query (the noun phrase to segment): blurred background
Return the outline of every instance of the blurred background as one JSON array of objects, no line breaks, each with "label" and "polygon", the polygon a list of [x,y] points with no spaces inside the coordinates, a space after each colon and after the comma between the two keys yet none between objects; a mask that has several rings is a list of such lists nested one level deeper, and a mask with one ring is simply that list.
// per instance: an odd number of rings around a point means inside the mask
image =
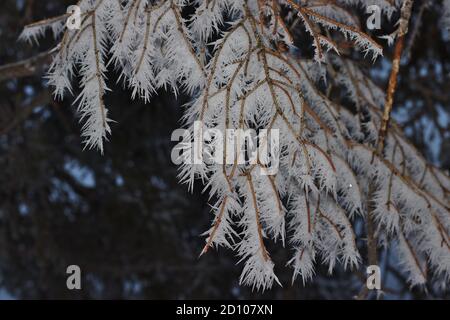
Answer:
[{"label": "blurred background", "polygon": [[[202,186],[198,185],[192,194],[177,182],[177,169],[169,158],[174,143],[169,140],[172,131],[181,126],[182,105],[188,101],[183,95],[176,98],[163,90],[148,104],[130,99],[130,93],[115,84],[116,74],[108,74],[113,92],[107,95],[106,101],[113,120],[111,141],[106,144],[104,156],[95,151],[83,150],[80,137],[80,127],[71,96],[62,102],[54,101],[43,77],[50,58],[46,52],[56,44],[49,34],[37,47],[16,41],[25,24],[64,13],[73,0],[1,0],[0,5],[0,299],[79,299],[194,299],[251,298],[302,299],[349,299],[357,295],[365,281],[364,275],[337,270],[332,277],[319,268],[313,282],[304,285],[298,280],[291,286],[291,270],[283,266],[291,253],[287,249],[272,251],[276,272],[284,286],[262,293],[237,285],[242,266],[228,249],[211,250],[204,256],[197,258],[205,242],[200,234],[208,229],[212,216],[209,212],[207,195],[201,193]],[[445,169],[450,169],[450,34],[439,25],[441,1],[416,1],[412,26],[408,41],[395,103],[395,117],[412,141],[431,162]],[[383,268],[389,275],[384,280],[385,297],[389,299],[450,298],[449,291],[432,289],[409,291],[403,275],[391,260],[385,258]],[[366,68],[381,87],[386,88],[391,52],[387,49],[384,59],[380,59],[373,65],[367,60]],[[82,271],[82,290],[69,291],[66,286],[66,267],[73,264],[79,265]],[[393,31],[393,22],[383,21],[383,29],[374,36]]]}]

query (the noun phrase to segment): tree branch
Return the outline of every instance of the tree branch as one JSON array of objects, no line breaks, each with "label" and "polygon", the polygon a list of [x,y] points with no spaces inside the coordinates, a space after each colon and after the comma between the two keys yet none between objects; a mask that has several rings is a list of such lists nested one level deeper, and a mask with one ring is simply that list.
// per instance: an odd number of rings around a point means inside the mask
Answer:
[{"label": "tree branch", "polygon": [[50,63],[53,49],[39,54],[33,57],[21,61],[0,66],[0,82],[11,79],[16,79],[34,75],[42,71],[46,64]]},{"label": "tree branch", "polygon": [[408,26],[414,1],[415,0],[404,0],[401,10],[401,16],[399,22],[399,27],[397,31],[397,36],[398,38],[394,50],[394,54],[387,92],[387,96],[383,115],[379,133],[379,137],[376,151],[378,155],[381,155],[384,149],[385,140],[389,123],[390,120],[394,97],[397,85],[398,75],[400,67],[400,62],[404,46],[405,38],[408,31]]}]

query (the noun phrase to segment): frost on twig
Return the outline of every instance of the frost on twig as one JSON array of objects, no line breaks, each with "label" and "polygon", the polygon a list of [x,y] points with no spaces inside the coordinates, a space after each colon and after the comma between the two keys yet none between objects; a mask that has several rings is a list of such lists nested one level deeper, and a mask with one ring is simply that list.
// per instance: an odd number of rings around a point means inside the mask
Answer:
[{"label": "frost on twig", "polygon": [[[285,262],[293,268],[293,279],[301,278],[304,283],[314,276],[317,263],[325,265],[331,274],[336,267],[356,269],[363,260],[358,251],[354,220],[366,218],[369,202],[381,245],[393,245],[399,253],[399,259],[412,285],[422,284],[435,278],[450,282],[449,200],[450,180],[448,176],[428,163],[405,138],[394,122],[385,134],[384,152],[376,152],[376,142],[382,122],[382,107],[387,97],[348,54],[349,43],[358,51],[376,58],[382,54],[382,47],[361,30],[359,21],[348,9],[355,5],[366,5],[365,1],[356,0],[316,1],[266,0],[81,0],[82,23],[79,31],[60,28],[60,21],[50,20],[25,28],[22,38],[35,39],[51,27],[60,39],[59,49],[48,74],[48,79],[59,99],[72,90],[72,83],[79,75],[81,91],[76,100],[83,125],[82,133],[86,146],[103,150],[103,143],[110,132],[108,109],[103,99],[108,90],[106,78],[108,68],[116,68],[123,83],[130,89],[132,97],[148,101],[158,89],[182,90],[192,96],[183,119],[188,131],[188,142],[196,140],[194,125],[197,120],[206,128],[245,130],[251,128],[259,131],[275,129],[279,131],[279,167],[275,175],[261,175],[267,168],[263,162],[250,163],[236,154],[230,161],[180,165],[180,180],[191,188],[196,180],[202,180],[211,199],[213,216],[211,228],[204,233],[206,242],[201,254],[213,247],[223,246],[235,251],[244,267],[239,282],[263,291],[279,281],[267,244],[272,240],[280,247],[288,247],[293,257]],[[300,45],[304,49],[314,48],[313,57],[295,54],[296,32],[307,32],[311,41]],[[351,108],[331,99],[328,94],[331,88],[339,88],[351,103]],[[391,15],[402,1],[377,0],[387,15]],[[210,151],[218,144],[215,138],[203,142]],[[237,147],[225,140],[223,154]],[[190,16],[184,9],[191,5]]]}]

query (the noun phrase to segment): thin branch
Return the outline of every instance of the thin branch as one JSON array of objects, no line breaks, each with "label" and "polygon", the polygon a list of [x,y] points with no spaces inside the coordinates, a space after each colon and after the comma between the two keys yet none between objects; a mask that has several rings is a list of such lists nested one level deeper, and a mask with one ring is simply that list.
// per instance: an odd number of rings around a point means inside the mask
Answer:
[{"label": "thin branch", "polygon": [[54,49],[41,53],[35,56],[21,61],[0,66],[0,82],[12,79],[19,79],[25,77],[36,75],[44,70],[46,65],[48,65],[51,61],[53,50]]},{"label": "thin branch", "polygon": [[398,34],[398,38],[395,46],[392,67],[387,92],[387,96],[383,114],[381,126],[380,125],[379,137],[377,145],[377,154],[382,154],[384,147],[393,104],[394,97],[397,86],[398,75],[400,67],[400,62],[404,46],[405,38],[408,31],[408,26],[414,0],[404,0],[401,10],[401,17],[399,23]]}]

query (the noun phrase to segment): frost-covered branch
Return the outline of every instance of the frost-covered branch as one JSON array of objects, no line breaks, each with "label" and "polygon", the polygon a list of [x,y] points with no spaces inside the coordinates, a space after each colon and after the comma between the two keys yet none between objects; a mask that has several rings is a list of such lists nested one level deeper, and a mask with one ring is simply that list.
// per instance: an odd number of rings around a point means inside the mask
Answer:
[{"label": "frost-covered branch", "polygon": [[[194,158],[204,160],[197,163],[182,161],[178,178],[190,188],[200,179],[211,197],[213,217],[211,228],[205,232],[206,242],[202,255],[213,247],[223,246],[235,251],[244,265],[240,281],[257,289],[267,290],[278,280],[267,244],[271,241],[290,248],[293,257],[286,262],[293,268],[293,279],[301,278],[304,283],[312,278],[317,264],[324,264],[331,274],[335,268],[354,269],[361,265],[362,259],[358,251],[355,220],[367,219],[370,209],[378,247],[393,246],[398,252],[401,263],[412,286],[436,279],[448,284],[450,280],[450,200],[450,179],[446,174],[429,164],[406,139],[394,121],[390,120],[389,130],[383,130],[384,152],[377,152],[377,138],[383,127],[383,108],[387,98],[348,53],[350,47],[363,54],[370,53],[374,59],[382,54],[382,47],[362,30],[357,17],[352,14],[351,6],[368,4],[361,0],[309,1],[279,0],[81,0],[82,22],[79,30],[66,30],[58,17],[25,28],[22,38],[36,40],[50,28],[60,40],[59,49],[47,76],[59,99],[72,90],[73,78],[80,76],[81,91],[77,99],[86,146],[103,150],[103,142],[110,132],[108,109],[103,99],[108,90],[106,76],[109,68],[114,67],[133,97],[148,101],[157,90],[164,88],[177,93],[181,89],[192,97],[183,119],[187,132],[179,149],[188,150],[193,146]],[[224,133],[232,129],[238,142],[249,128],[259,133],[276,130],[279,134],[277,148],[273,149],[270,137],[259,134],[255,141],[248,139],[242,145],[226,139],[221,143],[217,136],[203,137],[208,128]],[[384,13],[390,17],[402,1],[377,0]],[[268,148],[272,162],[259,155],[251,162],[251,145]],[[345,104],[331,99],[329,93],[332,86],[344,92],[351,103]],[[299,31],[310,36],[311,42],[301,42],[302,55],[298,54],[296,35]],[[276,161],[278,170],[271,175],[266,174]],[[181,160],[188,160],[192,154],[182,153]],[[315,54],[303,53],[312,48]]]}]

